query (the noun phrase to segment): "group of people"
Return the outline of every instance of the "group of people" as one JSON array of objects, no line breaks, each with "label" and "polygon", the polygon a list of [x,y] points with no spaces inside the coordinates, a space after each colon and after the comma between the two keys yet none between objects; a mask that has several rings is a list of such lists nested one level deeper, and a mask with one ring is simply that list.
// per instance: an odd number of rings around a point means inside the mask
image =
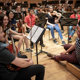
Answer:
[{"label": "group of people", "polygon": [[[37,14],[40,13],[46,13],[46,15],[45,19],[47,19],[46,26],[50,29],[54,44],[58,44],[54,36],[54,29],[58,32],[61,39],[62,43],[63,44],[66,51],[61,53],[61,55],[57,56],[56,55],[48,54],[47,55],[53,59],[54,59],[58,61],[63,61],[65,60],[71,63],[75,63],[79,64],[80,62],[79,51],[80,51],[79,47],[80,41],[80,27],[77,27],[78,31],[77,30],[78,37],[75,44],[72,46],[68,44],[66,44],[63,38],[62,33],[64,33],[64,29],[62,25],[61,27],[61,31],[58,23],[62,24],[61,23],[61,21],[63,17],[60,15],[65,12],[66,12],[64,8],[62,8],[62,5],[59,5],[57,11],[54,11],[53,6],[45,6],[47,7],[36,6],[38,7],[34,10],[33,8],[29,8],[27,14],[29,15],[24,16],[24,14],[21,10],[21,6],[19,4],[16,8],[16,10],[13,10],[11,9],[5,12],[4,10],[0,9],[0,79],[3,80],[31,80],[31,77],[35,75],[36,75],[36,80],[43,80],[44,78],[45,67],[41,65],[34,65],[34,64],[33,60],[29,59],[28,58],[26,55],[21,55],[20,50],[22,44],[24,39],[25,46],[26,44],[26,49],[24,49],[28,52],[33,52],[34,44],[31,42],[30,44],[31,48],[30,50],[28,39],[25,37],[28,35],[25,35],[26,29],[28,34],[34,25],[35,25],[38,18]],[[7,47],[9,44],[9,37],[11,40],[11,35],[14,39],[18,40],[18,55],[16,56],[14,56],[14,51],[12,54],[7,48]],[[78,7],[78,10],[74,10],[72,16],[71,14],[70,18],[77,18],[78,20],[78,25],[80,24],[79,19],[80,21],[80,7]],[[6,66],[10,64],[20,67],[22,69],[15,71],[9,70]],[[67,39],[71,40],[71,38],[73,35],[75,31],[75,29],[73,29],[73,26],[70,26],[69,29],[69,38]],[[18,21],[15,19],[14,18],[14,13],[21,13],[22,19],[19,19]],[[21,27],[22,30],[20,34],[16,29],[17,28],[19,28],[18,23],[22,26]],[[45,46],[43,43],[43,39],[40,40],[40,45],[42,45],[42,47],[46,47]],[[70,54],[65,54],[68,53]]]}]

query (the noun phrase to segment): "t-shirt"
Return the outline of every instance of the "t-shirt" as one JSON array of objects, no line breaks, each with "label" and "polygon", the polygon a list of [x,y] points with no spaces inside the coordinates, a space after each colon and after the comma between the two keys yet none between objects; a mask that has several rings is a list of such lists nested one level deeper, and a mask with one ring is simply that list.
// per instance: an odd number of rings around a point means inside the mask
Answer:
[{"label": "t-shirt", "polygon": [[15,27],[15,26],[12,25],[17,23],[15,19],[14,19],[12,20],[11,21],[11,25],[14,27],[11,27],[12,30],[16,30]]},{"label": "t-shirt", "polygon": [[33,27],[34,26],[36,22],[35,23],[36,16],[34,15],[29,15],[25,17],[25,24],[26,22],[29,27]]},{"label": "t-shirt", "polygon": [[79,63],[80,65],[80,39],[78,38],[77,37],[76,44],[76,49],[75,47],[76,51],[76,55]]},{"label": "t-shirt", "polygon": [[12,62],[15,58],[15,57],[11,52],[7,50],[8,49],[4,47],[0,47],[0,80],[12,80],[16,77],[17,73],[17,71],[10,71],[6,66]]},{"label": "t-shirt", "polygon": [[48,17],[48,22],[54,24],[55,24],[55,16],[51,16],[48,14],[46,14],[47,19]]}]

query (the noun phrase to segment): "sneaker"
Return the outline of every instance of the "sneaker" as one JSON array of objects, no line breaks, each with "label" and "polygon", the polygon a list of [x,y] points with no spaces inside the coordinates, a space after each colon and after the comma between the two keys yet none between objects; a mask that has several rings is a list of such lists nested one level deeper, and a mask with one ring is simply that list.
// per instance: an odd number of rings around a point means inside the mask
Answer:
[{"label": "sneaker", "polygon": [[25,52],[33,52],[33,49],[32,51],[30,48],[25,50],[27,51]]},{"label": "sneaker", "polygon": [[64,30],[62,30],[62,33],[64,33]]},{"label": "sneaker", "polygon": [[73,41],[71,40],[73,39],[69,38],[69,42]]},{"label": "sneaker", "polygon": [[[44,43],[43,45],[42,43],[42,47],[45,47]],[[41,44],[40,43],[40,45],[41,45]]]},{"label": "sneaker", "polygon": [[66,44],[65,41],[62,41],[62,44],[65,45]]},{"label": "sneaker", "polygon": [[69,38],[67,40],[69,39],[69,42],[73,41],[71,40],[73,39]]},{"label": "sneaker", "polygon": [[35,47],[32,45],[31,48],[32,49]]},{"label": "sneaker", "polygon": [[52,41],[56,44],[57,44],[59,43],[55,40]]}]

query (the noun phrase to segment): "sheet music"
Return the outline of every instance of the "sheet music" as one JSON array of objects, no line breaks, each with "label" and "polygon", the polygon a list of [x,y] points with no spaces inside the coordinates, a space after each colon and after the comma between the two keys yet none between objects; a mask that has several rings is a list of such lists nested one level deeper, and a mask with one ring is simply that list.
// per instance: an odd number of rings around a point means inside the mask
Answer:
[{"label": "sheet music", "polygon": [[29,40],[31,39],[38,27],[39,26],[34,25],[32,29],[29,33],[27,37]]},{"label": "sheet music", "polygon": [[39,27],[35,33],[31,40],[33,43],[37,43],[36,42],[40,36],[44,29],[40,27]]}]

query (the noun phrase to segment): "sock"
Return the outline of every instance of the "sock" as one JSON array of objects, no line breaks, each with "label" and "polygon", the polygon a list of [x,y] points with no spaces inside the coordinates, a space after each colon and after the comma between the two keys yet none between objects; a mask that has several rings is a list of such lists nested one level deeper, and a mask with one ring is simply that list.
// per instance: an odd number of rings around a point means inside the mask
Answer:
[{"label": "sock", "polygon": [[71,35],[68,37],[71,38]]}]

